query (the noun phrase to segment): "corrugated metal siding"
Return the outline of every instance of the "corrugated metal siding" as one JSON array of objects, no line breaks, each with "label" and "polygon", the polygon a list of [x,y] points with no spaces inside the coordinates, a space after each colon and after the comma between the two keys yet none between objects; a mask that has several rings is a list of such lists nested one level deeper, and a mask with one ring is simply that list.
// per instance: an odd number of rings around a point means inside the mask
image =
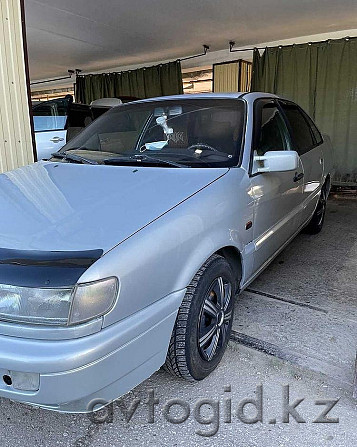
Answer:
[{"label": "corrugated metal siding", "polygon": [[23,46],[20,1],[18,0],[0,0],[0,171],[4,172],[33,162],[33,154],[31,130],[29,114]]},{"label": "corrugated metal siding", "polygon": [[213,87],[213,92],[234,92],[238,91],[239,70],[239,66],[237,62],[231,63],[214,64],[213,69],[213,80],[214,78]]},{"label": "corrugated metal siding", "polygon": [[246,92],[250,91],[252,72],[252,63],[247,61],[242,60],[240,64],[240,70],[239,83],[238,90],[241,92]]},{"label": "corrugated metal siding", "polygon": [[213,92],[235,92],[239,91],[242,92],[249,91],[250,87],[252,71],[252,63],[241,59],[236,61],[219,63],[213,65]]}]

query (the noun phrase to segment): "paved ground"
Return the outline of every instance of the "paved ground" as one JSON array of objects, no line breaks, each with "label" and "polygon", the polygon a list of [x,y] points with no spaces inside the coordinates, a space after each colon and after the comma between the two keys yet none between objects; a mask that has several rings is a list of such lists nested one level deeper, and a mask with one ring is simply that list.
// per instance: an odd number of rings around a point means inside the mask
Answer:
[{"label": "paved ground", "polygon": [[[356,418],[356,401],[352,397],[353,380],[357,333],[357,200],[340,198],[330,200],[325,229],[317,236],[300,235],[249,288],[237,302],[234,329],[234,336],[220,366],[209,378],[197,384],[190,384],[173,378],[161,370],[130,393],[106,415],[106,422],[92,421],[83,415],[63,415],[36,409],[2,399],[0,403],[2,422],[0,429],[0,446],[132,446],[226,445],[250,447],[261,446],[351,447],[357,445]],[[304,422],[298,423],[290,415],[290,423],[284,423],[283,391],[288,384],[290,388],[290,404],[297,399],[304,399],[296,409]],[[340,398],[328,416],[339,423],[314,423],[324,408],[321,401],[330,399],[331,403]],[[262,385],[262,422],[247,424],[259,418],[259,404],[246,404],[243,415],[240,410],[245,398],[259,400],[259,385]],[[154,423],[150,422],[150,405],[146,403],[152,389],[159,401],[154,407]],[[180,399],[179,405],[172,406],[168,417],[166,412],[173,399]],[[167,417],[186,419],[183,423],[173,424]],[[203,399],[209,399],[210,406],[204,404]],[[228,409],[231,401],[231,421]],[[133,413],[130,422],[125,421]]]},{"label": "paved ground", "polygon": [[338,381],[347,389],[353,384],[357,342],[357,200],[341,196],[330,200],[324,229],[317,237],[301,233],[248,289],[237,303],[236,312],[235,329],[239,332],[266,342],[279,352],[282,358],[293,358],[295,363],[323,373]]}]

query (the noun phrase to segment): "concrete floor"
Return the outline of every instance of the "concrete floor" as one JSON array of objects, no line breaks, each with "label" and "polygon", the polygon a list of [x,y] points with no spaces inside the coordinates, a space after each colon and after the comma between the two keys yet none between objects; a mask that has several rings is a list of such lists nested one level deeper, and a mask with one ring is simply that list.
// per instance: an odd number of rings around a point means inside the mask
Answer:
[{"label": "concrete floor", "polygon": [[282,358],[287,358],[302,366],[326,374],[349,390],[353,384],[357,342],[357,212],[357,200],[341,196],[330,199],[324,230],[317,236],[301,234],[292,242],[248,289],[237,303],[234,329],[239,332],[266,342],[279,352]]},{"label": "concrete floor", "polygon": [[[356,418],[356,401],[352,396],[357,334],[357,200],[340,197],[329,199],[325,227],[318,236],[299,235],[237,301],[233,338],[220,366],[209,378],[195,385],[171,377],[163,371],[159,371],[125,397],[119,405],[114,405],[112,413],[105,423],[90,420],[85,415],[64,415],[36,409],[3,399],[0,402],[2,421],[0,428],[0,446],[112,446],[157,446],[200,445],[265,446],[351,447],[357,445]],[[237,416],[239,404],[245,398],[257,398],[257,385],[263,385],[263,423],[249,424]],[[285,385],[290,385],[290,401],[305,398],[297,408],[305,423],[298,423],[290,416],[290,423],[282,423],[282,390]],[[165,405],[171,399],[180,399],[190,413],[186,421],[180,424],[170,423],[165,416]],[[325,406],[316,405],[316,400],[339,399],[329,416],[340,419],[338,423],[313,423]],[[160,402],[155,407],[155,423],[149,423],[148,406],[144,402],[152,388]],[[203,404],[200,415],[195,412],[201,399],[210,399],[212,407]],[[169,414],[178,417],[183,414],[183,407],[173,406]],[[249,417],[254,417],[256,411],[252,405],[247,405],[244,412]],[[137,409],[128,424],[124,418],[136,404]],[[229,398],[232,406],[231,423],[228,417]],[[206,417],[206,425],[200,417]]]}]

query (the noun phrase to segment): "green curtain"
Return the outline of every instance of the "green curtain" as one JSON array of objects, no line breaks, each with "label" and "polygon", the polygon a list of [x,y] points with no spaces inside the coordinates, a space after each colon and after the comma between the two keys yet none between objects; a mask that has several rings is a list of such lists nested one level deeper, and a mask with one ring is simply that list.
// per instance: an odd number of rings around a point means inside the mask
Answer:
[{"label": "green curtain", "polygon": [[338,184],[357,185],[357,38],[346,38],[323,42],[266,48],[261,57],[258,50],[254,50],[253,61],[253,70],[251,91],[261,91],[275,93],[296,102],[304,108],[316,122],[321,131],[331,137],[335,152],[334,156],[335,172],[333,183]]},{"label": "green curtain", "polygon": [[134,96],[141,99],[158,96],[179,94],[183,93],[181,65],[179,61],[127,71],[120,72],[97,74],[81,75],[77,76],[76,83],[76,101],[87,104],[96,99],[107,97]]}]

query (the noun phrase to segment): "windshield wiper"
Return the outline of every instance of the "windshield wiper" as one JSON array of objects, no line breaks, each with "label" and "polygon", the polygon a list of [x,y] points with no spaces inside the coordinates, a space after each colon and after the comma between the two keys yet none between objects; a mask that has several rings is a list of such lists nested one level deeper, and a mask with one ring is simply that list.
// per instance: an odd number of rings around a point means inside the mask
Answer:
[{"label": "windshield wiper", "polygon": [[187,166],[187,165],[173,161],[159,158],[151,156],[141,154],[134,157],[137,159],[141,159],[145,160],[158,162],[164,164],[173,166],[181,168],[185,168],[190,166]]},{"label": "windshield wiper", "polygon": [[116,164],[132,162],[146,162],[144,161],[152,162],[157,164],[161,164],[168,165],[180,168],[185,168],[190,166],[172,161],[155,157],[149,156],[145,154],[139,154],[132,156],[128,156],[108,158],[103,160],[104,164]]},{"label": "windshield wiper", "polygon": [[98,165],[99,163],[97,161],[88,159],[79,155],[74,154],[70,154],[66,152],[61,152],[63,153],[58,152],[54,153],[51,155],[55,158],[58,158],[66,160],[73,161],[90,164],[93,165]]}]

